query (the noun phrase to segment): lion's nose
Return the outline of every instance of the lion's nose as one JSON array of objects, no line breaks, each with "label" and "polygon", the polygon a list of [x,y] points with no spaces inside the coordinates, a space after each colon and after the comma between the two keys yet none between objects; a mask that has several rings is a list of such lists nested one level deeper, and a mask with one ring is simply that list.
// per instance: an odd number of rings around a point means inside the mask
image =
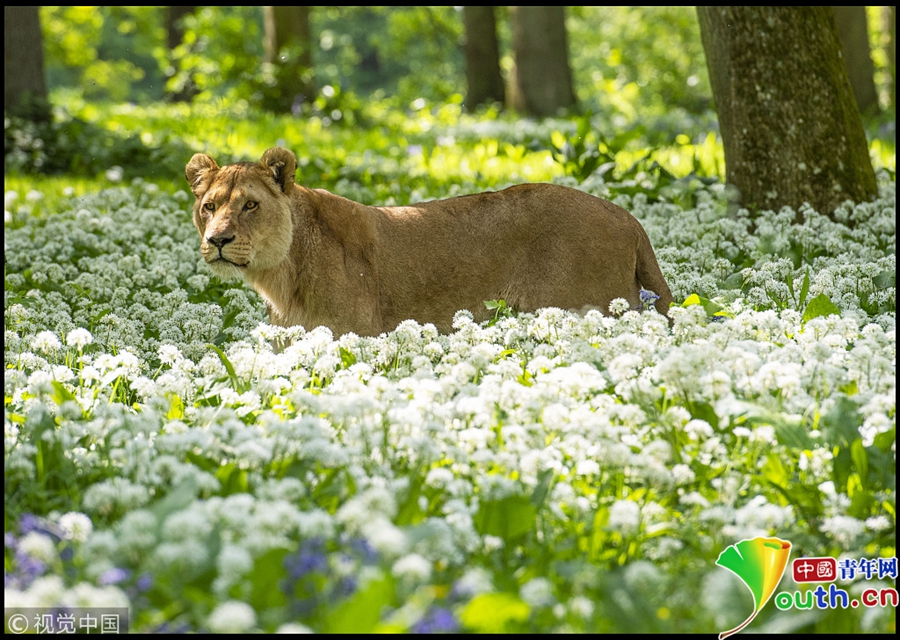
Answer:
[{"label": "lion's nose", "polygon": [[234,241],[235,237],[234,235],[228,236],[216,235],[212,235],[207,237],[207,242],[211,244],[220,249],[225,245]]}]

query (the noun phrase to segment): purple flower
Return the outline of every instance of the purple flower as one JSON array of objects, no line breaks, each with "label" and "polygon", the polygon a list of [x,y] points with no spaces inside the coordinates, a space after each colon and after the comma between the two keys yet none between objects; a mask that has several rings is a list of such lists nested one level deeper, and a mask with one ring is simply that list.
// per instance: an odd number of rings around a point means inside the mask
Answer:
[{"label": "purple flower", "polygon": [[148,590],[152,585],[153,580],[151,575],[149,573],[145,573],[138,577],[135,587],[136,586],[138,592],[144,592]]},{"label": "purple flower", "polygon": [[334,590],[335,597],[347,597],[353,594],[356,590],[358,586],[358,580],[353,576],[346,576],[339,581]]},{"label": "purple flower", "polygon": [[660,298],[660,296],[650,291],[644,290],[643,287],[640,291],[641,308],[645,308],[653,303]]},{"label": "purple flower", "polygon": [[33,531],[42,529],[40,519],[36,516],[29,513],[24,513],[19,522],[19,527],[20,535],[23,536]]},{"label": "purple flower", "polygon": [[455,632],[459,630],[459,624],[452,612],[444,608],[438,607],[432,607],[418,622],[411,627],[410,631],[413,633],[438,633],[442,632],[451,633]]},{"label": "purple flower", "polygon": [[44,562],[23,552],[18,551],[16,555],[16,563],[18,578],[23,587],[27,587],[37,577],[43,575],[46,570],[46,566]]},{"label": "purple flower", "polygon": [[372,564],[378,561],[378,552],[370,545],[366,539],[362,538],[353,538],[348,543],[349,548],[362,557],[363,562],[366,564]]},{"label": "purple flower", "polygon": [[98,583],[102,586],[113,585],[127,580],[130,576],[131,572],[125,569],[116,567],[103,572],[98,579]]},{"label": "purple flower", "polygon": [[17,546],[17,539],[15,535],[11,532],[5,532],[4,540],[5,544],[5,547],[10,549],[15,550]]},{"label": "purple flower", "polygon": [[284,561],[284,565],[290,577],[295,580],[299,579],[311,572],[324,572],[328,569],[327,557],[324,552],[324,546],[321,540],[316,539],[304,542],[297,554],[285,557]]}]

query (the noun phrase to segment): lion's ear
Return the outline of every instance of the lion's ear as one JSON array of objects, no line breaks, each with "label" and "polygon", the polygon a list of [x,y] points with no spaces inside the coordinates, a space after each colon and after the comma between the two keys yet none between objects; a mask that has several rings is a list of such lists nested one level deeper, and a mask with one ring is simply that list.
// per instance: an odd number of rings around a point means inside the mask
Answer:
[{"label": "lion's ear", "polygon": [[294,178],[297,165],[296,156],[290,150],[279,147],[274,147],[267,150],[263,155],[259,163],[260,167],[272,177],[284,193],[289,194],[294,183]]},{"label": "lion's ear", "polygon": [[195,197],[199,199],[206,193],[212,181],[208,179],[219,168],[217,164],[210,156],[200,153],[196,153],[187,164],[185,170],[185,176]]}]

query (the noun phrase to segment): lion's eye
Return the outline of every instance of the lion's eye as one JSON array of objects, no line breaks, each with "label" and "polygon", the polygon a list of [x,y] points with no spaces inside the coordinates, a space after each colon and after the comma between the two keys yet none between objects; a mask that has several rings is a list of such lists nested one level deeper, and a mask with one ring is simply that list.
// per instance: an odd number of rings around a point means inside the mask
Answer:
[{"label": "lion's eye", "polygon": [[208,212],[214,212],[216,208],[215,203],[211,202],[208,202],[203,205],[203,209]]},{"label": "lion's eye", "polygon": [[250,211],[254,210],[258,208],[258,203],[253,201],[249,201],[244,204],[244,209]]}]

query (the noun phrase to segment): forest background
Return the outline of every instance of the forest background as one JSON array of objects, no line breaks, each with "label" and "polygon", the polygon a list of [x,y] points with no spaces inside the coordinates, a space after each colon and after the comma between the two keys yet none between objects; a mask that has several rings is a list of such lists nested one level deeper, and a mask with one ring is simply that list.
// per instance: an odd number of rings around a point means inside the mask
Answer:
[{"label": "forest background", "polygon": [[[778,535],[793,542],[793,556],[830,556],[871,569],[840,585],[857,598],[866,586],[895,587],[895,161],[894,8],[479,7],[43,7],[13,16],[5,12],[5,562],[8,604],[60,607],[85,602],[130,607],[132,629],[152,631],[719,631],[739,624],[758,601],[754,588],[715,564],[720,552],[742,539]],[[518,314],[493,300],[494,318],[481,326],[459,313],[450,336],[410,322],[379,338],[339,337],[312,327],[284,331],[265,325],[262,301],[247,287],[214,279],[199,259],[183,166],[194,152],[209,152],[219,163],[253,160],[277,143],[299,155],[298,181],[369,204],[401,204],[544,180],[580,188],[623,205],[644,224],[676,299],[672,329],[654,313]],[[896,631],[891,606],[794,610],[769,603],[751,629],[761,631]],[[756,10],[782,35],[759,47]],[[766,188],[735,187],[742,166]],[[270,348],[280,330],[295,343],[281,354]],[[810,593],[785,577],[783,595]]]}]

